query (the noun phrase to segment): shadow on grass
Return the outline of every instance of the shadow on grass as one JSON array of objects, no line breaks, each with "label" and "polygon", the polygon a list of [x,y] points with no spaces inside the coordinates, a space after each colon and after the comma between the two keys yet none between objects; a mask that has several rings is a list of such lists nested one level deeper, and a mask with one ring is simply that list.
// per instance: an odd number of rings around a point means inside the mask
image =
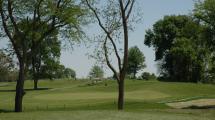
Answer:
[{"label": "shadow on grass", "polygon": [[210,105],[212,106],[191,106],[183,108],[184,109],[215,109],[215,105]]},{"label": "shadow on grass", "polygon": [[[37,88],[39,89],[34,90],[36,89],[25,89],[25,91],[36,91],[49,90],[53,88]],[[0,92],[15,92],[17,90],[0,90]]]},{"label": "shadow on grass", "polygon": [[13,113],[15,111],[9,110],[0,109],[0,113]]}]

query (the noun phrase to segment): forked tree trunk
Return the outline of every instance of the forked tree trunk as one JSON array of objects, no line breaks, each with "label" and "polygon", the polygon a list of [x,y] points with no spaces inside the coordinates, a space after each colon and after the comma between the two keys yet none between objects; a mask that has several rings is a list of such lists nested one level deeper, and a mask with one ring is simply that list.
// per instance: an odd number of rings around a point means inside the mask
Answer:
[{"label": "forked tree trunk", "polygon": [[19,66],[19,70],[20,68],[19,73],[19,77],[17,81],[16,88],[15,104],[15,112],[22,112],[22,104],[24,93],[24,81],[25,77],[24,79],[25,73],[25,69],[24,62],[23,60],[19,60],[20,65]]}]

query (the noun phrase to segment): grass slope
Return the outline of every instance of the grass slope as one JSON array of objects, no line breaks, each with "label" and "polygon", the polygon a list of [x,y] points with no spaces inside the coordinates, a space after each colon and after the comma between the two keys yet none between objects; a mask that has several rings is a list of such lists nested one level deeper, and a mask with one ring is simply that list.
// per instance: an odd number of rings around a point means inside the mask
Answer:
[{"label": "grass slope", "polygon": [[[215,98],[215,86],[213,85],[196,84],[186,83],[172,83],[153,81],[138,81],[126,80],[126,95],[125,112],[116,112],[117,90],[117,86],[116,81],[107,81],[107,87],[104,82],[103,82],[93,86],[89,86],[90,81],[79,81],[61,80],[56,81],[40,81],[39,86],[44,89],[36,91],[32,90],[33,86],[33,81],[26,81],[25,86],[27,93],[24,97],[24,113],[19,114],[13,113],[0,113],[0,120],[70,120],[80,120],[84,119],[95,120],[105,119],[110,120],[122,120],[120,119],[131,120],[140,119],[144,118],[144,120],[168,120],[172,119],[177,120],[203,120],[214,120],[215,114],[215,110],[176,110],[169,107],[165,104],[166,102],[175,101],[194,99],[201,98]],[[7,84],[3,83],[0,83],[0,110],[5,111],[12,111],[14,106],[14,95],[15,83],[11,83]]]}]

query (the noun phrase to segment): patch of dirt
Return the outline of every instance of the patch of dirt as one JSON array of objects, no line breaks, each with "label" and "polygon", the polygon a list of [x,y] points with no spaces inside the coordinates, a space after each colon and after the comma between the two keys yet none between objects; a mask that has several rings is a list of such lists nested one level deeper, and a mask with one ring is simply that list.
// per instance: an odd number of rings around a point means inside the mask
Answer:
[{"label": "patch of dirt", "polygon": [[183,102],[167,103],[168,106],[179,109],[184,109],[188,108],[193,109],[210,109],[214,108],[215,110],[215,99],[197,99],[199,100],[194,100]]}]

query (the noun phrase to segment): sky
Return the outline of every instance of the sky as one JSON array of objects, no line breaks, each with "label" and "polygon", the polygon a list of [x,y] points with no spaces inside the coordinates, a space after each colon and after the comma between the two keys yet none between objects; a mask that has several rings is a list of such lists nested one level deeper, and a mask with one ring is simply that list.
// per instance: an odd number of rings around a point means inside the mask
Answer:
[{"label": "sky", "polygon": [[[157,73],[157,71],[156,62],[154,61],[155,57],[153,49],[148,47],[144,45],[144,41],[145,31],[148,29],[152,28],[153,24],[160,19],[161,19],[166,15],[172,15],[187,14],[191,13],[193,8],[194,8],[194,0],[137,0],[142,10],[143,14],[142,18],[143,18],[142,22],[138,24],[135,26],[135,30],[131,33],[130,32],[129,41],[129,45],[130,47],[135,46],[135,45],[139,47],[142,52],[144,53],[146,60],[145,62],[147,66],[143,71],[145,71],[153,73]],[[86,54],[93,54],[93,50],[96,48],[88,48],[84,45],[76,45],[78,46],[73,46],[73,50],[63,50],[62,53],[60,60],[62,64],[66,66],[75,70],[78,78],[82,78],[87,77],[89,72],[91,68],[97,62],[92,58],[88,58],[90,57]],[[112,73],[109,69],[105,69],[105,76],[110,76],[113,74]],[[0,40],[0,48],[4,47],[6,46],[6,42],[2,40]],[[91,31],[96,31],[98,30],[88,29]]]}]

